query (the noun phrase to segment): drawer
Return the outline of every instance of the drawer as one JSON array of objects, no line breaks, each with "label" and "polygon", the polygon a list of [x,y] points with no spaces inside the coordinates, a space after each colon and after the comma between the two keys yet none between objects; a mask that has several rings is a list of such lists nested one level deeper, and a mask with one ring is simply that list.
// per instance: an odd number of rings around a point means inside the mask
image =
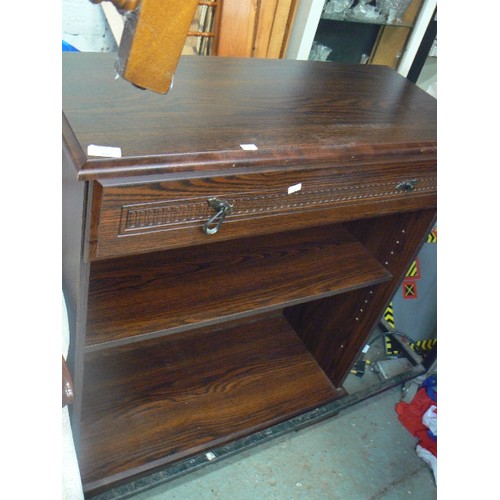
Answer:
[{"label": "drawer", "polygon": [[340,167],[304,168],[283,167],[283,169],[248,173],[236,171],[230,175],[191,175],[187,178],[168,176],[115,179],[94,181],[92,226],[90,236],[88,256],[90,260],[195,245],[248,236],[272,233],[404,211],[434,207],[436,203],[436,185],[435,164],[413,164],[402,167],[396,164]]}]

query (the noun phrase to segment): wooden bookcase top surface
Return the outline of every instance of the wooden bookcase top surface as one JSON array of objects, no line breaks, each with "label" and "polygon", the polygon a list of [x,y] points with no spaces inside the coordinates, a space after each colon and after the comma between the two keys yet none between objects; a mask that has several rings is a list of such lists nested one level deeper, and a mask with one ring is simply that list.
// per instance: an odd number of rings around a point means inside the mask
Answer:
[{"label": "wooden bookcase top surface", "polygon": [[[227,170],[243,164],[259,165],[359,160],[368,157],[420,156],[436,153],[436,100],[385,66],[350,65],[305,61],[186,56],[180,59],[172,90],[166,96],[139,90],[124,80],[114,79],[114,54],[66,53],[63,57],[62,104],[66,121],[63,131],[65,141],[76,163],[80,178],[96,178],[171,172],[181,167],[194,170],[212,168]],[[87,157],[88,144],[121,148],[122,158]],[[258,149],[246,150],[240,146],[252,144]]]}]

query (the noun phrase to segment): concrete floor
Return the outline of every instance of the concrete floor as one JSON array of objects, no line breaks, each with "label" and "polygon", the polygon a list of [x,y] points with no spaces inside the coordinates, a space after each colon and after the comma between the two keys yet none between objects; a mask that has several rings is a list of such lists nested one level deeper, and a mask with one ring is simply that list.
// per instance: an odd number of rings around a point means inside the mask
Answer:
[{"label": "concrete floor", "polygon": [[[130,497],[136,500],[205,500],[302,500],[337,500],[392,499],[411,498],[421,500],[436,499],[437,493],[433,475],[428,465],[415,454],[416,440],[398,421],[394,406],[401,398],[401,385],[373,397],[340,412],[336,417],[281,437],[216,463],[143,493]],[[357,378],[352,378],[354,385],[359,383]]]}]

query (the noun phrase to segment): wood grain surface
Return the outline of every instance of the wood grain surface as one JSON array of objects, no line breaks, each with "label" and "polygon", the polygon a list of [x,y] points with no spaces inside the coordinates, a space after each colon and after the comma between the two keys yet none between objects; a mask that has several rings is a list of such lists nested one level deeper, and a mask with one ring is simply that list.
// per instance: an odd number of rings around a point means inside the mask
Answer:
[{"label": "wood grain surface", "polygon": [[[436,152],[436,100],[389,68],[378,66],[332,64],[308,61],[208,57],[198,58],[181,57],[172,91],[163,96],[133,88],[126,82],[114,79],[113,54],[65,53],[63,57],[63,109],[82,148],[86,151],[89,144],[122,147],[122,158],[89,158],[80,167],[80,178],[151,174],[171,171],[173,165],[187,165],[194,171],[200,168],[229,169],[246,164],[256,168],[265,164],[286,165],[331,162],[358,163],[363,157],[404,158],[410,155],[414,160]],[[259,149],[251,151],[242,150],[241,144],[253,144]]]},{"label": "wood grain surface", "polygon": [[161,465],[250,433],[337,398],[342,393],[335,389],[284,319],[278,316],[222,330],[191,332],[108,351],[88,355],[81,436],[80,463],[85,489],[90,490]]},{"label": "wood grain surface", "polygon": [[[314,168],[284,166],[243,173],[235,166],[229,174],[200,177],[188,173],[158,177],[143,181],[134,177],[116,180],[101,179],[97,184],[100,189],[99,210],[95,215],[95,227],[91,234],[89,260],[123,255],[259,235],[278,231],[293,230],[317,224],[327,224],[338,221],[435,206],[437,186],[435,161],[405,162],[391,161],[368,163],[356,166],[332,165]],[[202,231],[203,225],[214,213],[206,201],[214,197],[226,200],[234,207],[217,233],[208,237]],[[399,184],[410,179],[415,180],[415,188],[410,192],[398,189]]]},{"label": "wood grain surface", "polygon": [[285,311],[285,315],[322,368],[335,384],[340,386],[344,381],[388,304],[394,295],[411,261],[415,258],[434,222],[436,214],[435,209],[397,214],[379,218],[362,220],[346,224],[371,252],[392,274],[392,279],[375,287],[370,287],[352,291],[348,293],[296,306]]},{"label": "wood grain surface", "polygon": [[171,85],[186,38],[191,23],[198,4],[198,0],[141,0],[139,7],[125,16],[125,24],[119,45],[118,58],[115,67],[121,76],[136,86],[161,94],[167,93]]},{"label": "wood grain surface", "polygon": [[239,239],[233,242],[195,247],[186,252],[182,249],[99,262],[92,264],[90,279],[86,346],[96,346],[114,341],[122,341],[146,334],[181,330],[265,311],[378,283],[390,278],[390,274],[341,226],[330,226],[326,228],[312,228],[300,231],[279,233],[270,238],[266,237]]},{"label": "wood grain surface", "polygon": [[[73,346],[75,394],[73,421],[85,491],[96,491],[137,476],[311,409],[342,395],[339,387],[383,312],[436,216],[436,100],[386,67],[302,61],[201,57],[181,58],[172,90],[164,96],[137,89],[121,79],[115,80],[113,54],[65,53],[63,57],[63,219],[63,279],[67,287],[75,338]],[[207,215],[206,199],[213,196],[230,198],[236,207],[213,239],[205,238],[199,227]],[[88,145],[121,147],[120,159],[89,156]],[[417,178],[414,190],[397,189],[396,185]],[[289,195],[288,187],[302,182],[302,189]]]}]

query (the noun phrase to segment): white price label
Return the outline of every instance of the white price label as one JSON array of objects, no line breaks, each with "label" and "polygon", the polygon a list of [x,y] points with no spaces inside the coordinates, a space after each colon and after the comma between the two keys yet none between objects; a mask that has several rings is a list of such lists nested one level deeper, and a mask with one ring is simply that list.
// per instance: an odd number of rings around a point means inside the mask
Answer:
[{"label": "white price label", "polygon": [[250,151],[253,150],[258,150],[258,147],[254,144],[240,144],[240,147],[244,150]]},{"label": "white price label", "polygon": [[301,190],[302,188],[302,183],[298,183],[298,184],[293,185],[288,188],[288,194],[292,194],[293,193]]},{"label": "white price label", "polygon": [[99,145],[89,144],[87,150],[87,156],[96,156],[114,158],[121,158],[122,155],[121,148],[119,147],[101,146]]}]

